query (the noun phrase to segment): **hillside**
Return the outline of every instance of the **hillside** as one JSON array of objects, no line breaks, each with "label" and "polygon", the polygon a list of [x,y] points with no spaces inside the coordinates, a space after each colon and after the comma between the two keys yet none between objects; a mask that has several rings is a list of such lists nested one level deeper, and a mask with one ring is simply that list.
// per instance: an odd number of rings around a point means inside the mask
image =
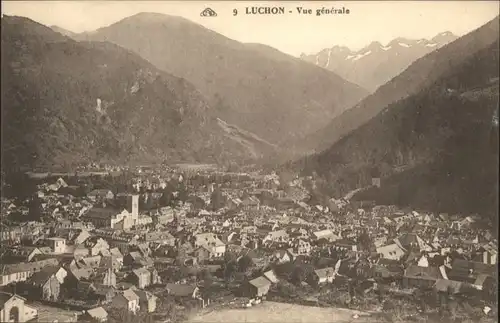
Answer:
[{"label": "hillside", "polygon": [[270,48],[237,42],[183,18],[153,13],[140,13],[94,32],[77,35],[77,39],[108,41],[133,51],[153,64],[160,69],[189,81],[208,99],[217,117],[240,128],[253,133],[273,144],[279,144],[287,139],[303,136],[325,126],[328,121],[356,103],[367,95],[367,91],[358,86],[348,82],[331,72]]},{"label": "hillside", "polygon": [[315,54],[308,55],[302,54],[301,59],[334,72],[347,80],[359,85],[373,92],[380,86],[384,84],[403,71],[413,62],[419,58],[455,40],[458,37],[449,32],[443,32],[429,40],[425,39],[416,39],[396,38],[384,46],[378,42],[373,42],[367,46],[357,51],[350,50],[349,48],[342,46],[336,46],[325,49]]},{"label": "hillside", "polygon": [[290,141],[287,145],[303,152],[312,151],[319,152],[327,148],[352,131],[356,129],[377,115],[390,104],[415,94],[437,81],[444,73],[455,68],[463,63],[468,57],[489,46],[498,39],[499,31],[499,18],[497,17],[485,25],[447,45],[419,59],[412,64],[403,72],[381,87],[373,94],[369,96],[353,107],[331,121],[327,126],[312,134],[294,142]]},{"label": "hillside", "polygon": [[360,194],[354,198],[375,200],[381,203],[405,205],[442,212],[475,213],[497,216],[498,192],[498,123],[495,118],[498,114],[499,90],[499,44],[497,35],[497,40],[441,74],[436,81],[416,94],[390,105],[380,114],[323,152],[308,159],[305,168],[306,172],[314,171],[324,176],[323,189],[330,194],[341,195],[357,187],[370,186],[372,176],[382,178],[381,189],[373,188]]},{"label": "hillside", "polygon": [[44,168],[67,167],[75,164],[88,162],[173,161],[224,162],[228,160],[243,161],[254,158],[263,144],[257,140],[246,139],[245,146],[238,142],[240,133],[236,131],[228,136],[204,98],[189,82],[161,71],[135,54],[113,44],[102,42],[77,42],[27,18],[4,15],[2,19],[2,158],[2,168],[9,169],[24,167],[31,168],[40,167]]}]

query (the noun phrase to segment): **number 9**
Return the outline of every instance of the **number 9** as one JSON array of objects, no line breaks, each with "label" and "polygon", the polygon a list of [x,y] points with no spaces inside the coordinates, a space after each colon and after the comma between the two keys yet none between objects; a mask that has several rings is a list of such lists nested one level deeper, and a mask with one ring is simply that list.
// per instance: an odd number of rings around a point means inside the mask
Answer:
[{"label": "number 9", "polygon": [[237,9],[233,9],[233,16],[236,16],[238,13]]}]

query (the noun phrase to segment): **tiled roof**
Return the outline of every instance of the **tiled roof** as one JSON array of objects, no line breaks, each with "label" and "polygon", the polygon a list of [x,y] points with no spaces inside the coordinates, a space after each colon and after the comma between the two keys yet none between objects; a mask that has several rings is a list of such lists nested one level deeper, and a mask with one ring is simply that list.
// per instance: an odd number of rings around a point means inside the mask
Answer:
[{"label": "tiled roof", "polygon": [[261,276],[249,281],[250,284],[258,288],[261,288],[267,286],[271,284],[271,282],[264,277],[262,276]]}]

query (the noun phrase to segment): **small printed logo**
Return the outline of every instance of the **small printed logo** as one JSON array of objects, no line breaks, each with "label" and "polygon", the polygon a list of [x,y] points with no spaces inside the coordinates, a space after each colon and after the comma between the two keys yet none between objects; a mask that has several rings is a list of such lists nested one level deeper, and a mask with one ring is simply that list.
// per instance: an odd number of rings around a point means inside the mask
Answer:
[{"label": "small printed logo", "polygon": [[205,17],[216,17],[217,15],[217,14],[214,10],[210,8],[207,8],[203,10],[200,14],[200,16]]}]

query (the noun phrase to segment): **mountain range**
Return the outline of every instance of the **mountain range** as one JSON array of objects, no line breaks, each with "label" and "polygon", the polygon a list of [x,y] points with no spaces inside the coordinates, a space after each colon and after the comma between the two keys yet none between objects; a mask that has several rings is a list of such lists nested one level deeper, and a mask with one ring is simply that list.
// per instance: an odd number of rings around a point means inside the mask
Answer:
[{"label": "mountain range", "polygon": [[[352,123],[341,130],[337,127],[335,131],[345,131],[341,138],[339,132],[333,145],[321,152],[300,161],[297,166],[306,173],[316,172],[319,176],[322,188],[328,194],[340,196],[356,188],[369,187],[354,197],[358,199],[373,200],[380,204],[409,205],[413,207],[440,212],[489,214],[494,218],[498,218],[498,160],[499,56],[499,21],[498,17],[491,22],[418,60],[397,77],[368,97],[358,106],[348,111],[334,121],[334,125]],[[381,188],[371,186],[373,177],[381,178]]]},{"label": "mountain range", "polygon": [[339,140],[377,115],[392,104],[417,93],[437,81],[445,71],[455,68],[471,55],[495,42],[498,38],[498,17],[470,33],[418,59],[402,72],[357,104],[329,122],[329,124],[312,134],[295,141],[289,141],[284,147],[290,146],[298,155],[313,152],[318,153],[328,148]]},{"label": "mountain range", "polygon": [[458,37],[450,32],[442,32],[429,40],[425,39],[418,39],[397,38],[391,41],[385,47],[379,42],[375,41],[358,51],[354,51],[344,46],[336,46],[322,50],[316,54],[308,55],[303,54],[299,57],[304,60],[334,72],[345,79],[361,86],[372,92],[406,69],[409,65],[419,58],[455,40]]},{"label": "mountain range", "polygon": [[359,86],[345,80],[334,73],[263,45],[242,43],[225,37],[200,25],[180,17],[154,13],[140,13],[93,32],[78,34],[73,37],[78,40],[105,41],[115,44],[132,51],[164,71],[187,80],[195,86],[208,101],[217,117],[244,130],[255,134],[273,144],[277,145],[291,138],[299,138],[315,131],[324,126],[330,120],[358,102],[369,93]]},{"label": "mountain range", "polygon": [[256,136],[251,135],[217,118],[204,96],[189,82],[160,70],[139,56],[114,44],[103,42],[77,42],[27,18],[3,15],[2,20],[2,85],[1,89],[2,109],[2,168],[14,170],[25,167],[30,169],[64,167],[92,161],[124,163],[154,161],[222,162],[230,160],[241,161],[253,160],[268,149],[274,149],[272,145]]}]

